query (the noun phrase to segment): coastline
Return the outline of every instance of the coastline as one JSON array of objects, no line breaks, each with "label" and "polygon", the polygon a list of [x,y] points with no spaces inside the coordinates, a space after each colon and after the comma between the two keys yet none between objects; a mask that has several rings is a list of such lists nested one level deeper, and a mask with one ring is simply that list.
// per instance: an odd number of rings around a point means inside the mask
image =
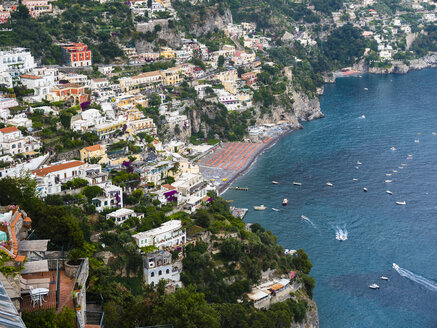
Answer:
[{"label": "coastline", "polygon": [[[348,73],[344,74],[344,72],[339,71],[331,72],[331,78],[325,78],[325,83],[335,83],[336,78],[352,77],[364,74],[406,74],[410,72],[423,70],[437,68],[437,52],[414,60],[408,65],[401,62],[393,62],[390,69],[377,69],[366,66],[363,62],[353,66],[352,71]],[[249,172],[260,156],[266,151],[275,145],[282,138],[295,131],[295,128],[290,128],[289,130],[285,131],[281,134],[274,137],[272,142],[267,143],[256,152],[248,164],[243,169],[227,179],[225,183],[218,186],[217,189],[219,195],[223,195],[232,185],[238,178]],[[323,95],[323,91],[322,93],[319,95]]]},{"label": "coastline", "polygon": [[260,156],[265,153],[268,149],[272,148],[279,140],[297,130],[292,128],[291,129],[284,131],[282,134],[275,136],[271,142],[267,143],[262,147],[259,150],[252,158],[250,162],[242,170],[238,172],[233,176],[229,178],[225,183],[217,187],[218,194],[221,195],[225,193],[238,178],[244,175],[250,171],[250,170],[255,164]]}]

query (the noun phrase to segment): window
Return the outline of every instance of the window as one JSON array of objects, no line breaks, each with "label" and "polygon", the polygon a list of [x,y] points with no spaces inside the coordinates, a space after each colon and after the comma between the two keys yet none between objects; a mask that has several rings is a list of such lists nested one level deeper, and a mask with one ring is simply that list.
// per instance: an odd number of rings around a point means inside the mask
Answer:
[{"label": "window", "polygon": [[167,269],[166,272],[166,274],[169,274],[169,269]]},{"label": "window", "polygon": [[155,273],[153,272],[151,272],[151,277],[154,277]]},{"label": "window", "polygon": [[161,276],[162,275],[162,271],[160,270],[159,269],[158,275]]}]

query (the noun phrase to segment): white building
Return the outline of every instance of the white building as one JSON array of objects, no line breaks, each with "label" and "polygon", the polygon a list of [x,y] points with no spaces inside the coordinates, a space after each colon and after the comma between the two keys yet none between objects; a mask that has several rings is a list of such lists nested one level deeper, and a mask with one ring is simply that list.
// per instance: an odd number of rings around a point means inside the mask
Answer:
[{"label": "white building", "polygon": [[168,283],[172,284],[179,287],[182,287],[180,280],[180,270],[177,266],[172,264],[172,257],[171,253],[164,251],[157,251],[155,252],[149,253],[143,258],[144,264],[144,278],[146,283],[152,286],[157,285],[160,280],[164,280]]},{"label": "white building", "polygon": [[37,182],[37,192],[43,197],[53,194],[60,193],[61,191],[62,184],[67,182],[76,178],[81,178],[87,180],[91,186],[92,185],[105,183],[107,179],[107,174],[102,173],[100,164],[89,164],[76,160],[71,161],[64,161],[52,164],[42,168],[32,171],[32,173],[36,176]]},{"label": "white building", "polygon": [[118,186],[113,185],[113,184],[109,182],[104,184],[100,184],[99,187],[103,188],[102,194],[92,199],[92,203],[96,206],[96,210],[99,212],[103,211],[106,208],[114,208],[123,207],[123,195],[122,188]]},{"label": "white building", "polygon": [[144,247],[153,245],[161,249],[165,247],[173,246],[182,244],[186,242],[186,231],[182,227],[182,222],[179,220],[174,220],[163,223],[160,227],[147,231],[138,233],[132,236],[135,240],[138,247]]},{"label": "white building", "polygon": [[55,76],[51,75],[42,75],[42,76],[30,74],[22,74],[21,77],[21,83],[29,89],[34,89],[34,94],[32,98],[37,101],[40,101],[45,98],[52,88],[56,85]]},{"label": "white building", "polygon": [[34,138],[29,136],[25,137],[23,136],[21,131],[14,126],[0,129],[0,140],[1,150],[3,154],[15,155],[33,151],[40,148],[40,143]]},{"label": "white building", "polygon": [[103,124],[105,121],[104,117],[101,115],[99,110],[95,109],[92,108],[85,111],[80,114],[76,115],[71,119],[70,128],[74,131],[85,132],[90,128],[100,124]]},{"label": "white building", "polygon": [[6,80],[7,75],[2,75],[6,81],[0,81],[0,83],[8,83],[7,87],[13,87],[13,81],[19,78],[20,75],[30,72],[36,65],[34,59],[31,53],[27,49],[23,48],[12,48],[14,49],[4,51],[0,51],[0,73],[8,73],[11,79]]},{"label": "white building", "polygon": [[135,213],[132,209],[122,208],[117,210],[106,215],[106,219],[114,219],[115,224],[119,225],[120,224],[121,224],[127,220],[134,217],[139,217],[139,218],[144,216],[143,214]]}]

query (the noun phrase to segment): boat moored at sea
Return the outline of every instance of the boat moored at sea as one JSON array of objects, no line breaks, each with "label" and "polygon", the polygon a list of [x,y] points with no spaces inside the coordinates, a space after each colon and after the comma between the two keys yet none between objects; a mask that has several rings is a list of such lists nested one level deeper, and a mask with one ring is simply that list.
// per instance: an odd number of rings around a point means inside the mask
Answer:
[{"label": "boat moored at sea", "polygon": [[391,180],[385,180],[385,183],[391,183],[393,181]]},{"label": "boat moored at sea", "polygon": [[359,161],[358,160],[356,164],[358,165],[362,165],[362,162]]},{"label": "boat moored at sea", "polygon": [[266,207],[264,205],[260,205],[258,206],[254,206],[254,210],[258,211],[262,211],[266,210]]},{"label": "boat moored at sea", "polygon": [[406,201],[396,201],[396,204],[399,205],[406,205]]},{"label": "boat moored at sea", "polygon": [[389,278],[385,276],[381,276],[380,279],[388,281],[389,279]]},{"label": "boat moored at sea", "polygon": [[333,187],[333,184],[332,183],[328,181],[326,184],[327,185],[331,187]]},{"label": "boat moored at sea", "polygon": [[278,184],[278,182],[276,181],[272,181],[272,184]]},{"label": "boat moored at sea", "polygon": [[391,148],[392,151],[395,151],[396,149],[393,145]]},{"label": "boat moored at sea", "polygon": [[288,203],[288,199],[286,198],[284,198],[282,204],[284,206],[286,206]]},{"label": "boat moored at sea", "polygon": [[379,285],[376,284],[376,283],[372,283],[374,284],[369,285],[369,288],[374,289],[379,289]]},{"label": "boat moored at sea", "polygon": [[278,212],[279,210],[280,209],[274,208],[272,208],[272,210]]},{"label": "boat moored at sea", "polygon": [[294,180],[293,185],[300,186],[303,184],[299,182],[295,182]]},{"label": "boat moored at sea", "polygon": [[364,192],[367,192],[368,190],[365,186],[363,189]]},{"label": "boat moored at sea", "polygon": [[387,194],[392,195],[392,192],[390,190],[386,190],[386,192]]}]

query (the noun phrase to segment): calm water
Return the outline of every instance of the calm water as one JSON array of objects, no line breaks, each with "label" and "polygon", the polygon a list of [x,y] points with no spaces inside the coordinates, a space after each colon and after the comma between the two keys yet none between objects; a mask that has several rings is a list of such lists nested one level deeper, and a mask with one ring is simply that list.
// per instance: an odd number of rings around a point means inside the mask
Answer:
[{"label": "calm water", "polygon": [[[321,327],[437,327],[437,166],[437,136],[431,133],[437,130],[437,70],[427,70],[398,76],[364,76],[360,78],[338,79],[335,85],[328,85],[320,104],[327,118],[303,124],[305,128],[282,139],[262,156],[249,173],[235,182],[234,186],[249,187],[249,192],[229,191],[223,197],[234,200],[235,206],[251,208],[245,222],[258,222],[278,236],[278,242],[288,249],[304,248],[314,265],[311,273],[316,279],[315,299],[318,305]],[[348,239],[342,243],[335,239],[338,228],[348,231]],[[402,276],[391,267],[393,262],[412,273],[407,275],[412,279]],[[253,205],[265,204],[269,209],[261,213],[253,211]],[[377,282],[380,290],[370,290],[367,285]],[[289,205],[283,209],[281,202],[284,197],[289,198]],[[407,201],[407,206],[396,205],[395,201]],[[293,186],[292,181],[302,182],[302,186]],[[378,278],[382,275],[389,277],[387,282]],[[301,219],[301,215],[307,216],[312,222]],[[270,211],[271,207],[280,208],[279,212]],[[326,185],[327,180],[335,185],[331,188]],[[385,190],[392,190],[393,196],[386,194]],[[278,181],[279,185],[270,184],[272,180]],[[364,193],[362,187],[368,187],[368,192]]]}]

